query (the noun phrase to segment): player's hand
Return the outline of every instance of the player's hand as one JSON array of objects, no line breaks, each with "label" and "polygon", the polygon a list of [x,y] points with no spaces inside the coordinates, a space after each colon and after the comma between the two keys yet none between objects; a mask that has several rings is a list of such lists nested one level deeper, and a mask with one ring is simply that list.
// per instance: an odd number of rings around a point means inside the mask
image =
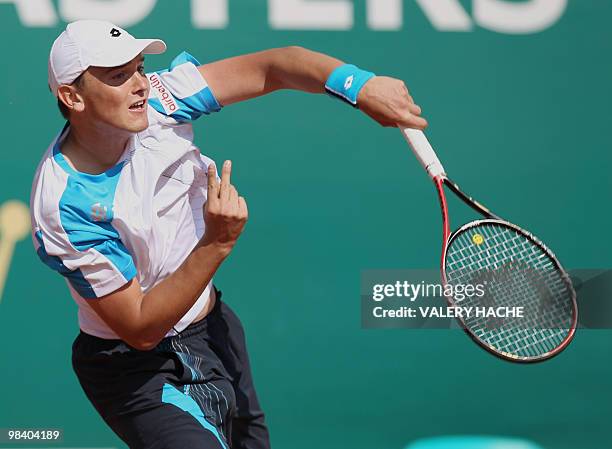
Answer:
[{"label": "player's hand", "polygon": [[377,76],[368,80],[359,93],[357,100],[360,109],[369,116],[383,126],[388,127],[395,127],[400,126],[419,129],[424,129],[428,124],[426,120],[421,117],[421,108],[415,103],[403,81],[389,77]]},{"label": "player's hand", "polygon": [[221,183],[217,180],[215,164],[210,164],[208,168],[208,199],[204,206],[204,217],[206,228],[203,242],[215,244],[228,251],[232,249],[240,235],[248,218],[248,211],[246,202],[231,183],[231,161],[225,161],[222,168]]}]

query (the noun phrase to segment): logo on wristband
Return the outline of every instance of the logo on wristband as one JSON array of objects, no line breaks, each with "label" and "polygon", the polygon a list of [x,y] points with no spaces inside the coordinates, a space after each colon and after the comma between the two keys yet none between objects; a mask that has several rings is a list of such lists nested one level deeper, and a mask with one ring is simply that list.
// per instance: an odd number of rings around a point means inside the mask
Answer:
[{"label": "logo on wristband", "polygon": [[350,75],[350,76],[346,78],[344,85],[344,89],[348,91],[351,87],[353,83],[354,79],[354,75]]}]

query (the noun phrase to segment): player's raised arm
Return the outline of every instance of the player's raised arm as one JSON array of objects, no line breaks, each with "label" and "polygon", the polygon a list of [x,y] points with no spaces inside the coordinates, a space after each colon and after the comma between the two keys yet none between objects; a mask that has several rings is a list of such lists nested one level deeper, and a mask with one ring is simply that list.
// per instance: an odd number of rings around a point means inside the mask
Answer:
[{"label": "player's raised arm", "polygon": [[253,98],[281,89],[291,89],[314,93],[327,93],[345,101],[360,109],[383,126],[401,126],[422,129],[427,126],[426,120],[421,117],[421,108],[415,103],[403,81],[385,76],[378,76],[324,54],[293,46],[268,50],[246,55],[234,57],[203,65],[198,68],[214,93],[217,100],[223,106]]}]

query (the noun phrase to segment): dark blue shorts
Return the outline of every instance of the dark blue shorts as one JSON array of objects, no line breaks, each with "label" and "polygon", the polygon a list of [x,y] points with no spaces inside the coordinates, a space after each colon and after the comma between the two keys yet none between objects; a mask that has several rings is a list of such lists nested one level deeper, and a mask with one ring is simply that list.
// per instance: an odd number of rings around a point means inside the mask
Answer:
[{"label": "dark blue shorts", "polygon": [[86,395],[106,423],[132,449],[266,449],[270,448],[268,432],[253,384],[242,325],[232,310],[222,300],[218,291],[216,304],[208,316],[187,328],[177,336],[164,338],[157,347],[149,351],[139,351],[118,340],[101,339],[81,332],[73,343],[73,368]]}]

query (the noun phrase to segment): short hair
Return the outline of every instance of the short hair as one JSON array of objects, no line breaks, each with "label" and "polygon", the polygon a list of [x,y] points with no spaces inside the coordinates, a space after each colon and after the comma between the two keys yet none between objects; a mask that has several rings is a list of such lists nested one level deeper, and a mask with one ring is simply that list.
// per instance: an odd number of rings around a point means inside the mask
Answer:
[{"label": "short hair", "polygon": [[[58,97],[57,100],[58,107],[62,116],[63,116],[65,120],[69,120],[69,117],[70,111]],[[80,88],[83,86],[84,82],[83,73],[77,77],[71,85],[74,85]]]}]

